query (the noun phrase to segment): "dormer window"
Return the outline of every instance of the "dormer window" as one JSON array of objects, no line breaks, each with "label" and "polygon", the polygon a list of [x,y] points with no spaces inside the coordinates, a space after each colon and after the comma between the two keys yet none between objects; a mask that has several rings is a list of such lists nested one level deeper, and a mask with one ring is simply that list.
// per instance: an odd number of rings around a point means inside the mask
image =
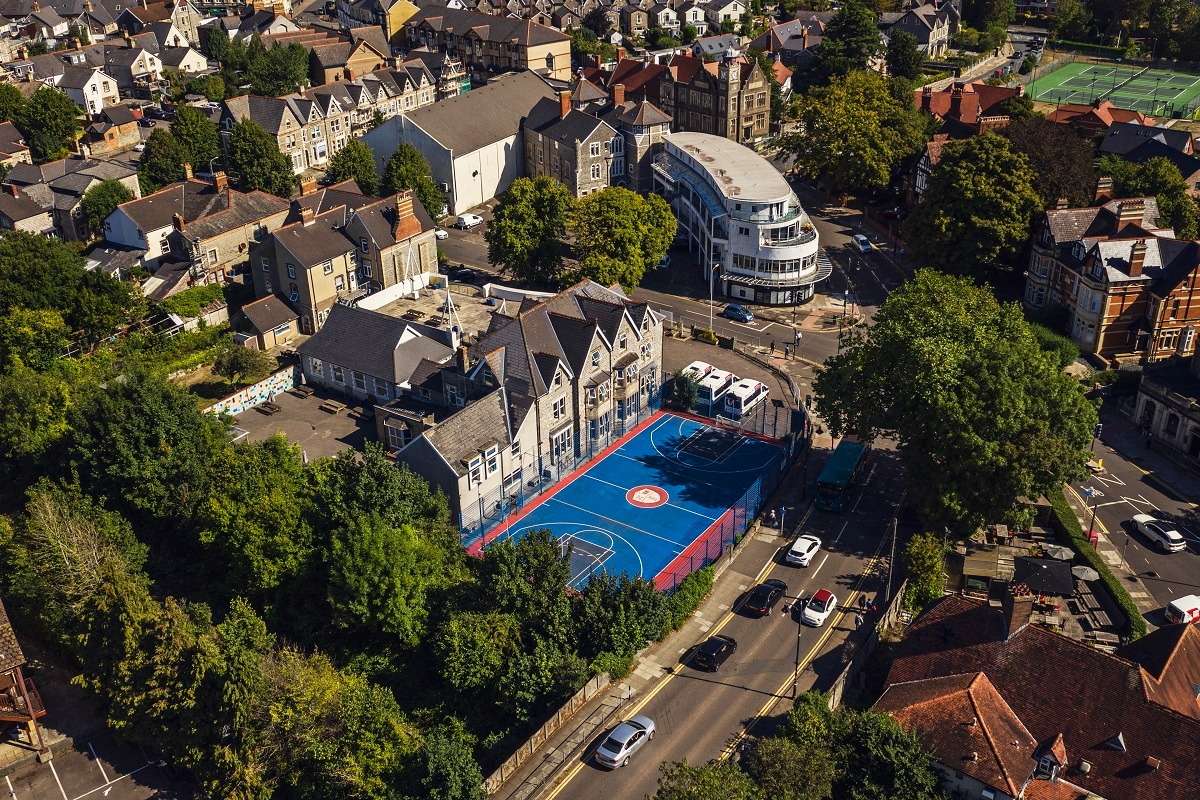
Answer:
[{"label": "dormer window", "polygon": [[1082,240],[1075,243],[1071,254],[1077,259],[1081,260],[1086,256],[1086,251]]}]

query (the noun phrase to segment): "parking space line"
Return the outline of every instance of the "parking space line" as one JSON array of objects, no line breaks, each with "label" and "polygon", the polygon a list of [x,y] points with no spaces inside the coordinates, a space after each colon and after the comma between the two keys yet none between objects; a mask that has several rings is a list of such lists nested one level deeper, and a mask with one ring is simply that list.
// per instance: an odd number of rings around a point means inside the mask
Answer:
[{"label": "parking space line", "polygon": [[88,744],[89,750],[95,763],[100,770],[106,785],[110,782],[104,769],[97,755],[91,742],[89,740]]},{"label": "parking space line", "polygon": [[53,775],[59,788],[64,800],[70,800],[64,789],[52,759],[49,762],[51,769]]},{"label": "parking space line", "polygon": [[107,784],[96,787],[78,796],[73,800],[81,800],[103,789],[106,795],[113,785],[132,776],[145,769],[156,765],[152,763],[148,763],[133,770],[129,773],[120,776]]},{"label": "parking space line", "polygon": [[10,779],[6,774],[5,778],[8,788],[10,797],[12,800],[16,800],[17,795],[16,794]]}]

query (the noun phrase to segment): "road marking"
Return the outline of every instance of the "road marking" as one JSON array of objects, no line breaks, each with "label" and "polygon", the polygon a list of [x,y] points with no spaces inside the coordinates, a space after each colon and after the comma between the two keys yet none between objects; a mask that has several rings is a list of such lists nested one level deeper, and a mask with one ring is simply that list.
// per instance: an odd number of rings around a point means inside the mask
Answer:
[{"label": "road marking", "polygon": [[100,770],[106,785],[110,782],[90,740],[88,743],[89,750],[95,763]]},{"label": "road marking", "polygon": [[[834,543],[838,542],[846,529],[848,525],[848,519],[844,524],[839,532],[833,541]],[[861,494],[860,499],[861,501]]]},{"label": "road marking", "polygon": [[56,770],[53,760],[52,759],[49,763],[53,774],[64,800],[70,800],[63,787]]},{"label": "road marking", "polygon": [[148,763],[133,770],[129,773],[122,775],[106,785],[99,786],[84,793],[76,797],[75,800],[82,800],[90,795],[103,790],[102,796],[107,796],[115,784],[130,777],[143,770],[157,765],[152,763]]},{"label": "road marking", "polygon": [[824,565],[829,558],[829,554],[826,554],[818,566],[814,569],[812,571],[808,577],[811,578],[815,578],[816,575]]},{"label": "road marking", "polygon": [[5,778],[9,791],[10,796],[12,800],[16,800],[17,795],[16,794],[10,779],[6,774]]},{"label": "road marking", "polygon": [[1096,476],[1096,480],[1110,486],[1115,485],[1124,486],[1128,485],[1123,480],[1116,476],[1112,475],[1107,477],[1101,476]]}]

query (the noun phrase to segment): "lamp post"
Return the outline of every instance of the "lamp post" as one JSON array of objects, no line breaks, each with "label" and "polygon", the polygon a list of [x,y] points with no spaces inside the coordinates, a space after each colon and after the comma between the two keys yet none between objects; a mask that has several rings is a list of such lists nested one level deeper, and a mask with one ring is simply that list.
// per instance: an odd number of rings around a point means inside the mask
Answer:
[{"label": "lamp post", "polygon": [[848,304],[848,300],[850,292],[848,287],[844,291],[843,318],[846,318],[847,314]]},{"label": "lamp post", "polygon": [[1092,504],[1091,512],[1092,510],[1091,520],[1089,524],[1088,530],[1089,542],[1094,533],[1094,527],[1096,519],[1099,496],[1100,498],[1104,494],[1092,487],[1086,487],[1084,491],[1085,501],[1091,501],[1094,497],[1097,501]]},{"label": "lamp post", "polygon": [[[803,626],[802,620],[796,620],[796,636],[795,661],[793,678],[792,697],[793,701],[798,697],[798,679],[800,667],[801,634]],[[799,596],[792,598],[795,602],[793,606],[797,603],[802,603],[802,597]]]},{"label": "lamp post", "polygon": [[719,263],[714,262],[711,266],[708,283],[709,283],[710,307],[709,320],[710,324],[709,329],[710,334],[714,332],[714,290],[713,286],[715,277],[719,271],[720,267]]}]

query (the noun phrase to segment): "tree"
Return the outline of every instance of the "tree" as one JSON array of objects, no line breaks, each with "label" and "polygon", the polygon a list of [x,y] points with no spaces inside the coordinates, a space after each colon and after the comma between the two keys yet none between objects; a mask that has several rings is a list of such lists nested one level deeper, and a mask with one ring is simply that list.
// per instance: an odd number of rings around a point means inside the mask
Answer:
[{"label": "tree", "polygon": [[503,265],[505,271],[519,280],[537,284],[552,285],[560,278],[567,216],[573,200],[564,184],[544,176],[533,179],[517,178],[501,196],[485,233],[488,246],[488,259],[491,264]]},{"label": "tree", "polygon": [[230,43],[230,39],[226,31],[219,25],[214,25],[211,29],[205,45],[205,54],[211,59],[218,61],[224,65],[229,51]]},{"label": "tree", "polygon": [[493,612],[483,613],[464,611],[453,615],[437,629],[433,642],[433,651],[440,664],[440,674],[449,686],[459,691],[481,690],[494,685],[504,666],[519,647],[519,627],[513,615]]},{"label": "tree", "polygon": [[71,384],[54,374],[39,372],[18,361],[11,360],[0,372],[0,455],[13,462],[0,472],[10,491],[18,491],[31,481],[35,459],[46,453],[69,432],[67,416],[72,406],[73,394]]},{"label": "tree", "polygon": [[698,30],[694,25],[686,24],[681,28],[681,38],[680,40],[682,44],[690,44],[698,37]]},{"label": "tree", "polygon": [[104,230],[104,223],[108,216],[115,210],[117,206],[133,199],[133,195],[127,187],[118,180],[108,179],[94,186],[85,193],[81,201],[81,207],[89,229],[95,235],[100,235]]},{"label": "tree", "polygon": [[906,103],[896,98],[883,77],[873,72],[854,72],[812,92],[801,104],[799,132],[784,136],[780,146],[795,155],[797,168],[823,182],[828,191],[834,194],[870,192],[888,186],[895,168],[920,150],[926,138],[926,122],[909,98]]},{"label": "tree", "polygon": [[962,14],[964,22],[972,27],[980,30],[1003,29],[1014,21],[1016,13],[1014,0],[964,0]]},{"label": "tree", "polygon": [[23,364],[39,372],[46,372],[66,351],[70,341],[70,332],[60,311],[52,309],[31,309],[16,305],[6,314],[0,317],[0,371],[9,369],[18,364]]},{"label": "tree", "polygon": [[256,35],[247,53],[248,66],[247,73],[252,85],[252,92],[258,95],[275,97],[302,90],[308,85],[309,56],[307,50],[297,42],[287,44],[275,43],[273,47],[258,54],[260,50],[253,44],[260,41]]},{"label": "tree", "polygon": [[1007,139],[991,132],[965,140],[947,143],[917,206],[905,222],[903,232],[910,249],[920,263],[948,272],[974,273],[982,270],[1012,267],[1028,239],[1033,214],[1040,208],[1041,200],[1034,186],[1034,174],[1025,155],[1015,151]]},{"label": "tree", "polygon": [[23,135],[30,148],[34,163],[42,163],[65,157],[69,149],[82,133],[78,117],[82,112],[61,90],[45,87],[36,91],[28,100],[14,111],[13,122]]},{"label": "tree", "polygon": [[78,39],[80,45],[85,46],[91,44],[90,34],[88,30],[85,26],[76,24],[68,27],[68,36],[74,39]]},{"label": "tree", "polygon": [[449,718],[446,722],[429,731],[421,749],[421,756],[424,762],[425,772],[421,782],[422,796],[431,800],[485,800],[486,796],[482,788],[484,779],[481,768],[473,755],[475,739],[457,718]]},{"label": "tree", "polygon": [[1009,116],[1011,122],[1018,122],[1033,119],[1040,119],[1045,117],[1035,110],[1032,98],[1026,94],[1021,94],[1004,101],[1000,106],[1001,111]]},{"label": "tree", "polygon": [[230,169],[246,191],[260,190],[286,198],[290,197],[295,181],[295,175],[290,161],[280,152],[276,139],[247,117],[234,124],[229,141],[227,160]]},{"label": "tree", "polygon": [[421,204],[435,220],[442,216],[445,203],[445,197],[432,178],[428,162],[416,147],[403,141],[386,163],[383,180],[383,186],[387,193],[391,194],[407,189],[413,190]]},{"label": "tree", "polygon": [[618,283],[630,291],[638,285],[646,269],[654,267],[668,250],[676,232],[677,222],[667,202],[655,194],[644,196],[620,187],[608,187],[579,200],[569,216],[569,225],[575,240],[575,250],[580,259],[579,276],[591,278],[607,285]]},{"label": "tree", "polygon": [[889,75],[910,80],[920,77],[924,61],[924,55],[919,49],[917,40],[915,36],[905,31],[893,31],[889,39],[886,54],[886,64]]},{"label": "tree", "polygon": [[1089,205],[1094,196],[1097,175],[1094,163],[1094,147],[1091,141],[1080,136],[1073,128],[1048,121],[1039,116],[1026,119],[1015,119],[1001,132],[1010,141],[1013,151],[1027,156],[1034,177],[1033,184],[1040,198],[1040,208],[1050,208],[1061,198],[1066,198],[1071,207],[1081,207]]},{"label": "tree", "polygon": [[[226,86],[224,81],[218,74],[196,76],[186,83],[186,93],[204,95],[209,101],[216,102],[224,100],[226,96]],[[183,105],[180,110],[192,107]]]},{"label": "tree", "polygon": [[913,537],[904,548],[902,561],[908,583],[904,601],[905,607],[912,611],[919,611],[927,604],[943,595],[945,582],[945,559],[942,541],[937,535],[926,532]]},{"label": "tree", "polygon": [[763,797],[781,800],[825,800],[830,796],[833,772],[832,758],[828,745],[822,743],[820,754],[802,748],[788,738],[777,736],[759,740],[748,753],[743,762],[747,771],[760,788]]},{"label": "tree", "polygon": [[587,13],[582,20],[582,26],[590,30],[597,39],[604,39],[612,32],[613,26],[604,6],[597,6]]},{"label": "tree", "polygon": [[697,381],[689,374],[684,373],[681,369],[675,371],[672,376],[673,380],[673,386],[671,402],[678,408],[685,411],[691,410],[697,401],[699,388]]},{"label": "tree", "polygon": [[663,764],[654,800],[761,800],[762,794],[749,777],[737,764],[728,760],[714,761],[702,766],[691,766],[686,760],[671,765]]},{"label": "tree", "polygon": [[246,383],[251,383],[269,373],[273,365],[272,359],[263,351],[242,346],[231,342],[217,356],[212,368],[214,373],[225,378],[233,389],[239,378]]},{"label": "tree", "polygon": [[156,128],[147,140],[139,165],[139,176],[142,182],[144,194],[148,190],[152,192],[172,183],[183,180],[184,176],[183,165],[188,159],[187,151],[173,134],[165,128]]},{"label": "tree", "polygon": [[945,796],[939,786],[939,778],[931,757],[915,734],[902,729],[896,721],[886,714],[870,710],[862,712],[844,709],[839,715],[840,750],[848,755],[845,761],[845,769],[834,789],[833,797],[887,798],[891,800],[944,800]]},{"label": "tree", "polygon": [[1054,29],[1057,37],[1074,41],[1083,41],[1093,23],[1091,10],[1085,0],[1061,0],[1056,5],[1056,11],[1054,17]]},{"label": "tree", "polygon": [[184,105],[178,108],[176,119],[171,123],[170,132],[181,148],[186,162],[191,164],[194,170],[198,171],[209,166],[220,154],[218,127],[204,113],[190,106]]},{"label": "tree", "polygon": [[1016,304],[999,304],[989,288],[931,270],[920,270],[912,281],[886,299],[866,333],[849,335],[839,354],[828,360],[815,385],[820,410],[834,436],[851,430],[868,440],[881,436],[898,437],[900,453],[911,474],[925,476],[910,487],[915,502],[929,522],[973,529],[988,520],[1001,519],[1022,497],[1035,496],[1085,475],[1096,412],[1076,381],[1061,371],[1055,355],[1043,352]]},{"label": "tree", "polygon": [[1109,155],[1100,160],[1100,172],[1113,178],[1113,193],[1117,198],[1153,196],[1157,198],[1160,215],[1158,223],[1173,229],[1177,238],[1189,240],[1197,237],[1197,207],[1178,168],[1164,157],[1154,157],[1139,165],[1135,165],[1117,156]]},{"label": "tree", "polygon": [[879,31],[875,13],[861,0],[851,0],[844,4],[826,28],[824,37],[808,70],[803,71],[803,77],[812,85],[819,85],[836,78],[846,77],[852,72],[867,70],[872,61],[883,53],[882,37]]},{"label": "tree", "polygon": [[353,137],[343,149],[333,156],[328,169],[328,175],[335,183],[352,178],[364,194],[373,195],[378,190],[379,178],[376,169],[374,157],[369,147],[359,139]]},{"label": "tree", "polygon": [[11,83],[0,83],[0,122],[12,120],[19,115],[19,111],[23,106],[25,101],[23,96],[17,88]]}]

